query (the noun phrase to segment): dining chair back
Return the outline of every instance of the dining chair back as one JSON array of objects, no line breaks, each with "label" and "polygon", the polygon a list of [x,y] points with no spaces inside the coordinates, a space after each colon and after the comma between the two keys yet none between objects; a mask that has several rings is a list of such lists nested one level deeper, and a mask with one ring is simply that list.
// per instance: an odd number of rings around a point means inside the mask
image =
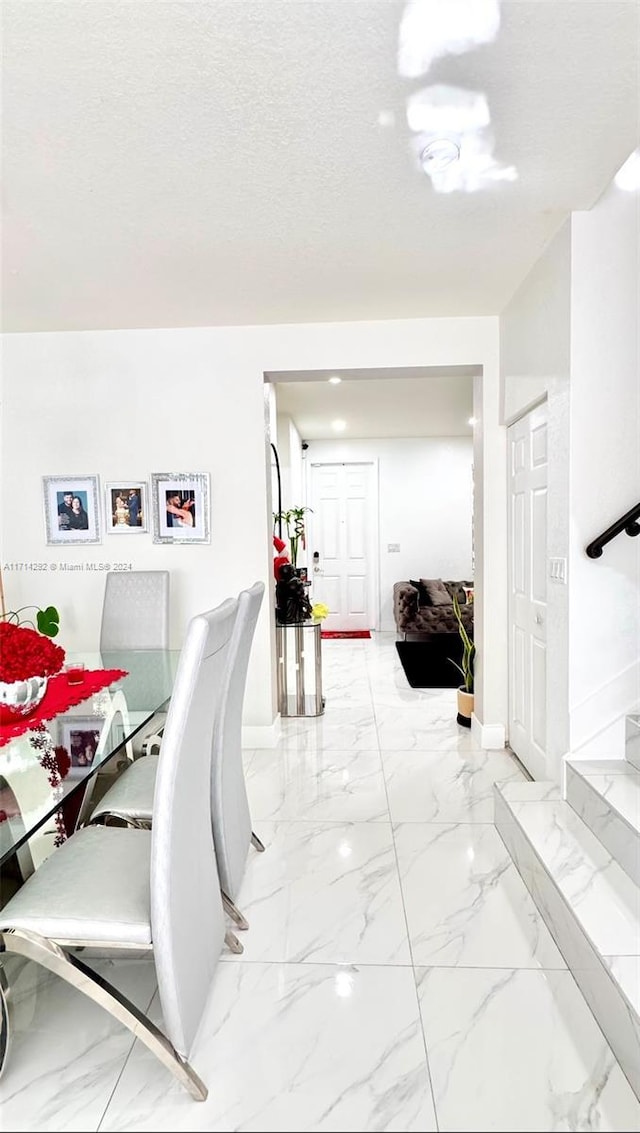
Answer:
[{"label": "dining chair back", "polygon": [[[155,784],[152,830],[112,826],[88,826],[76,832],[42,864],[0,911],[0,950],[18,953],[42,964],[99,1003],[132,1030],[198,1099],[206,1097],[207,1089],[186,1061],[203,1013],[226,930],[212,836],[210,783],[212,743],[238,608],[237,599],[229,599],[216,609],[193,618],[188,628],[168,713]],[[116,989],[69,950],[81,947],[153,950],[166,1036]]]},{"label": "dining chair back", "polygon": [[[225,908],[239,929],[248,929],[248,923],[234,903],[243,878],[250,843],[260,852],[264,847],[252,828],[242,760],[242,715],[250,652],[265,588],[261,581],[238,595],[238,613],[226,668],[222,681],[221,701],[212,740],[211,783],[211,820],[221,888]],[[103,822],[116,817],[134,825],[151,824],[155,779],[160,758],[157,754],[148,754],[145,758],[136,760],[120,775],[94,808],[89,821]]]},{"label": "dining chair back", "polygon": [[252,835],[252,828],[242,760],[242,715],[251,647],[265,589],[264,582],[258,582],[238,595],[238,613],[231,646],[220,711],[216,718],[213,740],[211,795],[213,834],[221,886],[224,894],[233,901],[241,885]]},{"label": "dining chair back", "polygon": [[100,637],[100,651],[139,649],[167,649],[169,645],[169,571],[146,571],[109,572],[106,576]]},{"label": "dining chair back", "polygon": [[[110,572],[106,575],[100,636],[100,650],[105,667],[126,667],[126,652],[132,650],[156,651],[156,655],[149,658],[146,672],[139,672],[129,680],[127,687],[127,702],[132,711],[145,710],[166,676],[169,662],[166,652],[169,648],[169,610],[170,578],[169,571],[146,571]],[[149,738],[161,733],[167,714],[156,713],[129,745],[128,756],[132,758],[145,752]]]},{"label": "dining chair back", "polygon": [[225,936],[225,925],[211,829],[210,784],[212,740],[217,716],[224,704],[225,692],[224,682],[238,609],[237,599],[229,599],[216,611],[194,618],[190,625],[165,726],[155,782],[151,854],[151,916],[159,989],[165,1022],[173,1044],[181,1051],[189,1051],[204,1009],[207,993]]}]

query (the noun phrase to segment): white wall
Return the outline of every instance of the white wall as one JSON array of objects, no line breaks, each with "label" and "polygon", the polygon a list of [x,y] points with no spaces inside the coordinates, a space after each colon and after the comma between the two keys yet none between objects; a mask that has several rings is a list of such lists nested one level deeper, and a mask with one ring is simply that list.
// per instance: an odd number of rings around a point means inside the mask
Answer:
[{"label": "white wall", "polygon": [[591,211],[573,214],[572,229],[571,416],[571,514],[570,547],[572,582],[570,597],[570,700],[572,748],[580,744],[599,721],[603,724],[640,698],[640,540],[621,535],[606,547],[601,559],[590,560],[583,549],[592,539],[640,500],[640,371],[638,351],[639,320],[640,192],[625,192],[613,185]]},{"label": "white wall", "polygon": [[548,774],[559,777],[562,754],[581,750],[604,757],[621,754],[610,739],[621,730],[608,727],[640,699],[640,541],[621,536],[606,548],[601,560],[590,560],[585,553],[585,545],[640,499],[640,392],[638,346],[639,196],[611,186],[591,211],[572,214],[522,284],[500,318],[502,408],[505,419],[511,421],[546,394],[549,407],[549,477],[548,556],[567,558],[568,587],[548,584],[548,733],[547,738]]},{"label": "white wall", "polygon": [[[44,543],[40,479],[43,474],[99,473],[104,481],[165,470],[210,471],[212,480],[212,541],[210,546],[153,546],[149,536],[130,536],[127,556],[137,568],[169,568],[172,574],[172,636],[179,643],[187,617],[258,578],[271,579],[272,561],[268,444],[270,437],[265,412],[264,371],[471,364],[483,366],[482,400],[499,448],[501,432],[497,423],[498,319],[485,317],[249,327],[11,335],[4,338],[3,499],[20,499],[20,508],[4,507],[4,561],[105,561],[123,554],[124,537],[111,536],[95,548],[52,548]],[[493,513],[486,563],[476,562],[476,625],[483,625],[476,708],[481,719],[505,722],[505,586],[504,477],[498,482],[491,467],[484,470],[482,523]],[[65,576],[58,573],[5,575],[10,604],[54,602],[62,610],[63,642],[69,648],[93,646],[97,640],[103,585],[100,575]],[[265,606],[257,630],[248,686],[245,719],[248,724],[268,728],[274,719],[273,639],[270,610]]]},{"label": "white wall", "polygon": [[[472,439],[464,437],[437,438],[378,439],[311,441],[306,456],[308,470],[314,462],[378,461],[379,516],[378,576],[380,580],[380,630],[396,630],[393,615],[393,583],[403,579],[429,577],[452,579],[471,579],[472,477]],[[388,551],[388,543],[400,543],[400,553]]]},{"label": "white wall", "polygon": [[549,243],[510,301],[500,317],[500,359],[502,415],[506,422],[513,421],[547,394],[556,383],[569,381],[571,277],[571,224],[568,220]]},{"label": "white wall", "polygon": [[[302,506],[304,501],[302,444],[300,435],[293,420],[286,414],[278,413],[277,420],[277,446],[281,472],[282,510],[285,511],[292,507]],[[277,405],[277,394],[271,385],[273,391]]]},{"label": "white wall", "polygon": [[[546,396],[548,405],[548,511],[547,550],[550,557],[569,558],[569,406],[571,302],[571,223],[569,219],[550,243],[516,292],[500,318],[500,356],[502,413],[507,422],[513,421]],[[561,759],[569,747],[568,681],[569,667],[568,586],[549,582],[547,589],[547,772],[551,778],[559,778]]]}]

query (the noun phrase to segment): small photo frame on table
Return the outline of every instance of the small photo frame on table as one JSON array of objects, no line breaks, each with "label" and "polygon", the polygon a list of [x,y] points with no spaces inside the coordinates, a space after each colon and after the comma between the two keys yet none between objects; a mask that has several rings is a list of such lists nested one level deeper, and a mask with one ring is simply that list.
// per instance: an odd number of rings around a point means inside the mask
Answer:
[{"label": "small photo frame on table", "polygon": [[64,748],[70,760],[71,765],[66,778],[79,778],[91,768],[99,746],[104,720],[99,717],[85,717],[70,715],[58,718],[58,744]]},{"label": "small photo frame on table", "polygon": [[98,475],[86,476],[71,475],[67,476],[43,476],[43,484],[46,540],[48,544],[56,544],[101,543],[101,536]]},{"label": "small photo frame on table", "polygon": [[147,483],[143,481],[123,479],[106,484],[105,493],[105,526],[108,534],[131,534],[148,532]]},{"label": "small photo frame on table", "polygon": [[210,543],[209,506],[209,473],[151,473],[152,493],[153,543]]}]

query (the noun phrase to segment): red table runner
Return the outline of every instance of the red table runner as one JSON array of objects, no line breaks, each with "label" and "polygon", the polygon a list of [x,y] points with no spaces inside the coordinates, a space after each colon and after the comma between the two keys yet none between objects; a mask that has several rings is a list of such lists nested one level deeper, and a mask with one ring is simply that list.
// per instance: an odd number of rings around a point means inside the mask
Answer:
[{"label": "red table runner", "polygon": [[67,672],[59,673],[49,678],[46,692],[44,698],[35,710],[27,716],[19,718],[9,724],[0,724],[0,747],[29,730],[65,712],[68,708],[77,705],[116,681],[128,675],[126,671],[119,669],[108,669],[104,670],[84,670],[82,683],[70,684]]}]

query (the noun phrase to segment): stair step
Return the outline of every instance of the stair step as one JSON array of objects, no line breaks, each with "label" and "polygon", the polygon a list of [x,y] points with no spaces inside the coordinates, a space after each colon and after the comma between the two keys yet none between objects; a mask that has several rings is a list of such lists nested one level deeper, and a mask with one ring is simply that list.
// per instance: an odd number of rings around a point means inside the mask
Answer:
[{"label": "stair step", "polygon": [[574,810],[636,884],[640,886],[640,771],[625,760],[568,760],[566,766],[566,798]]},{"label": "stair step", "polygon": [[495,784],[495,824],[566,962],[636,1094],[640,1097],[640,889],[567,801],[560,799],[554,784],[537,783]]},{"label": "stair step", "polygon": [[626,717],[625,744],[625,759],[637,769],[640,770],[640,715],[633,714]]}]

